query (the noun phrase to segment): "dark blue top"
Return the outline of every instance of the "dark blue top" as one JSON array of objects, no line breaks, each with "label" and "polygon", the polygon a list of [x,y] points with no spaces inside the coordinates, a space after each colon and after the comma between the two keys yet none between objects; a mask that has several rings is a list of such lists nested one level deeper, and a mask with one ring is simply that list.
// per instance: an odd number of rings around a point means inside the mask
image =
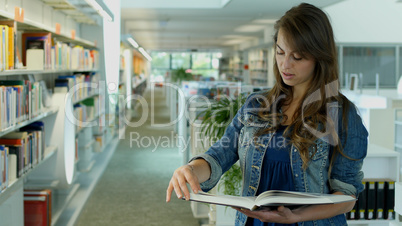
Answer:
[{"label": "dark blue top", "polygon": [[[256,195],[258,195],[265,191],[272,190],[277,190],[294,191],[293,177],[292,172],[290,160],[290,153],[291,145],[288,138],[285,138],[283,135],[286,126],[279,126],[276,132],[273,136],[269,144],[264,157],[261,172],[261,176],[259,186]],[[246,226],[278,226],[287,225],[296,226],[297,224],[264,223],[257,219],[248,219]]]}]

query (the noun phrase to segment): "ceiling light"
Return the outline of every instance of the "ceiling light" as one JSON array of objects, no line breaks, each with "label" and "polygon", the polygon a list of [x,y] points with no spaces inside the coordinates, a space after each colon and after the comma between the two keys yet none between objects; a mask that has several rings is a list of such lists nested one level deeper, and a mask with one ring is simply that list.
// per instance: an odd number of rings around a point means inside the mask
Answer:
[{"label": "ceiling light", "polygon": [[266,27],[263,25],[243,25],[245,26],[241,26],[235,29],[236,32],[255,32],[263,30]]},{"label": "ceiling light", "polygon": [[234,40],[229,40],[225,42],[224,42],[221,44],[225,46],[230,45],[236,45],[244,42],[244,40],[240,39],[232,39]]},{"label": "ceiling light", "polygon": [[152,59],[150,55],[141,47],[137,49],[142,53],[142,54],[148,61],[152,61]]},{"label": "ceiling light", "polygon": [[176,8],[185,9],[204,9],[211,8],[209,9],[221,8],[225,7],[231,0],[215,0],[199,1],[177,0],[173,1],[159,0],[146,0],[141,1],[137,0],[138,1],[128,0],[121,0],[121,8],[136,8],[159,9],[178,9]]},{"label": "ceiling light", "polygon": [[115,19],[113,19],[113,14],[109,9],[102,1],[98,0],[85,0],[99,15],[111,22]]},{"label": "ceiling light", "polygon": [[132,37],[128,37],[130,38],[127,38],[127,40],[134,48],[138,48],[139,46],[139,45]]},{"label": "ceiling light", "polygon": [[134,39],[131,34],[125,34],[121,35],[121,41],[127,43],[127,42],[133,47],[137,49],[148,61],[152,61],[152,57],[146,52],[144,48],[139,46],[139,45]]},{"label": "ceiling light", "polygon": [[252,23],[265,24],[275,24],[277,20],[275,19],[258,19],[253,21],[252,22]]}]

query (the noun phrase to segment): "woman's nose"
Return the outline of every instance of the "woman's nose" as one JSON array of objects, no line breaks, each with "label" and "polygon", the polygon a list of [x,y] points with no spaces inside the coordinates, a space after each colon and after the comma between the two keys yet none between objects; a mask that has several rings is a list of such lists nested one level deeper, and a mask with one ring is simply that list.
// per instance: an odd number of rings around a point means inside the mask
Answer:
[{"label": "woman's nose", "polygon": [[290,57],[286,56],[285,56],[283,60],[283,61],[282,65],[284,69],[292,68],[291,67],[291,63],[290,59],[291,61]]}]

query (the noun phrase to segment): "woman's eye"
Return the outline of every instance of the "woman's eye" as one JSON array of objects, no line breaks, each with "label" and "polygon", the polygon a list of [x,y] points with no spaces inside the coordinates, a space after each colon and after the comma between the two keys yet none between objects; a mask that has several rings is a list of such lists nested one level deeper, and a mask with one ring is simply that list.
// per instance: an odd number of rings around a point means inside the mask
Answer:
[{"label": "woman's eye", "polygon": [[301,58],[303,57],[298,57],[294,56],[293,58],[298,61],[303,59]]},{"label": "woman's eye", "polygon": [[281,52],[275,52],[279,55],[283,55],[285,53]]}]

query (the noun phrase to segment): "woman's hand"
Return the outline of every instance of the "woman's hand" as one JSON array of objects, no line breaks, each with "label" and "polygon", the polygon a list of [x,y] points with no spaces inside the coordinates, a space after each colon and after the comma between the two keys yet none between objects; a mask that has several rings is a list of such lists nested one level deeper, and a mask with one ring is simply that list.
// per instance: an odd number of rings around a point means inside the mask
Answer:
[{"label": "woman's hand", "polygon": [[190,196],[189,189],[188,191],[187,183],[189,184],[194,193],[197,193],[200,189],[201,191],[199,180],[197,176],[194,171],[194,165],[189,165],[192,163],[182,166],[175,170],[167,188],[166,201],[167,202],[171,201],[171,196],[173,189],[175,192],[177,197],[180,199],[184,196],[186,200],[189,200]]},{"label": "woman's hand", "polygon": [[263,222],[280,223],[285,224],[289,224],[299,222],[298,216],[293,213],[290,209],[283,206],[279,206],[276,210],[260,209],[262,210],[255,211],[251,211],[247,209],[239,208],[233,208],[240,212],[248,216],[249,217],[258,219]]}]

